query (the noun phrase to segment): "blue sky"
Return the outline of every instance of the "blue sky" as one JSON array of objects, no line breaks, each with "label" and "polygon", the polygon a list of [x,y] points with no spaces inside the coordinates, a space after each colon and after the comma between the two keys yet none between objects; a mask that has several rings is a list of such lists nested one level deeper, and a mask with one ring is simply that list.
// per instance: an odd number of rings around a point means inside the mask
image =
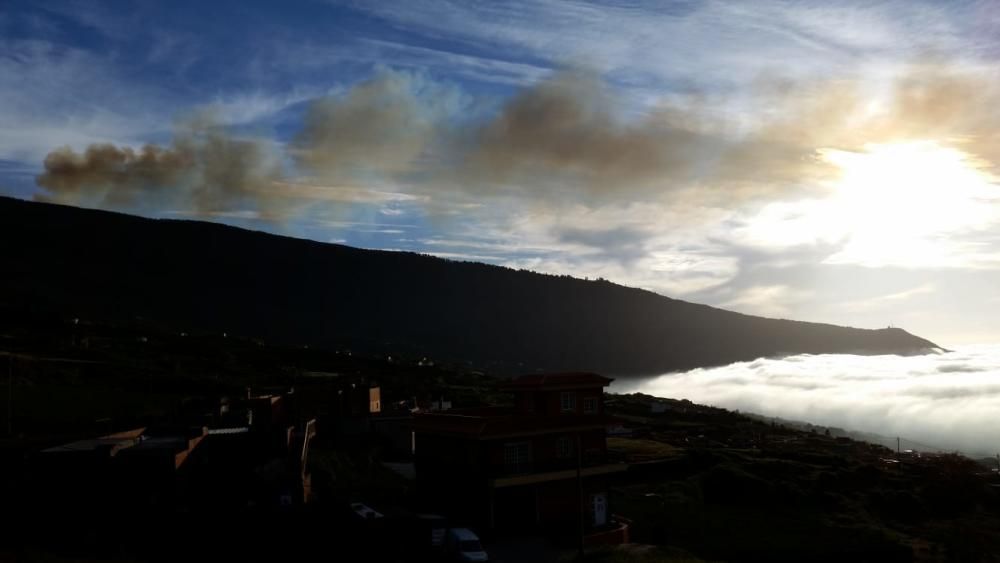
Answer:
[{"label": "blue sky", "polygon": [[0,193],[161,217],[196,218],[367,248],[400,249],[614,281],[751,313],[870,327],[900,325],[943,344],[996,339],[1000,328],[989,312],[1000,303],[1000,214],[992,168],[1000,153],[997,49],[1000,9],[987,2],[584,2],[580,1],[464,2],[417,0],[403,2],[6,2],[0,8]]}]

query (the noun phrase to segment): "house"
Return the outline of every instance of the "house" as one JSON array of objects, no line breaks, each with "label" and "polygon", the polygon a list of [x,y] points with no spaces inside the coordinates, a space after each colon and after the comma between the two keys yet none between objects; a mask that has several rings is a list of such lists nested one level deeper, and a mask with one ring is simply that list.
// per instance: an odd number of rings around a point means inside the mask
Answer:
[{"label": "house", "polygon": [[54,514],[76,517],[75,513],[91,511],[98,507],[116,507],[131,510],[142,508],[173,508],[177,495],[178,477],[190,455],[198,448],[207,433],[205,428],[184,428],[154,431],[145,427],[95,438],[80,440],[45,449],[31,457],[32,477],[38,486],[38,505]]},{"label": "house", "polygon": [[336,396],[330,398],[330,405],[335,415],[342,418],[349,417],[366,417],[380,413],[382,409],[381,404],[381,389],[378,384],[362,381],[342,385],[336,388]]},{"label": "house", "polygon": [[169,513],[173,511],[240,509],[250,506],[275,507],[298,505],[308,501],[311,489],[308,461],[310,445],[316,434],[316,420],[310,420],[301,425],[296,424],[293,392],[258,394],[248,392],[246,400],[224,402],[225,412],[220,409],[220,421],[242,423],[238,426],[189,426],[171,422],[68,443],[46,449],[31,455],[32,474],[39,487],[39,505],[53,513],[85,511],[100,507],[129,514]]},{"label": "house", "polygon": [[378,384],[362,378],[348,380],[337,380],[331,385],[323,385],[322,390],[311,393],[321,402],[314,405],[314,411],[318,413],[318,423],[322,431],[329,436],[335,436],[341,439],[359,439],[371,431],[371,420],[383,411],[381,388]]},{"label": "house", "polygon": [[539,529],[578,534],[582,515],[583,525],[589,532],[604,529],[611,525],[608,491],[610,476],[625,470],[625,465],[608,462],[605,435],[604,388],[613,380],[588,372],[521,376],[502,387],[512,394],[514,407],[490,407],[417,414],[414,418],[415,450],[414,457],[417,482],[429,502],[474,525],[489,529]]}]

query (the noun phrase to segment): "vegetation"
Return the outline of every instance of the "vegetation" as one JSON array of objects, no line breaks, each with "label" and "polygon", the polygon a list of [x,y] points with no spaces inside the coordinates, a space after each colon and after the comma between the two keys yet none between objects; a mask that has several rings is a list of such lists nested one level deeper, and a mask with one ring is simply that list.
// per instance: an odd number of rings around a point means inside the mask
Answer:
[{"label": "vegetation", "polygon": [[[632,521],[632,539],[638,543],[676,546],[706,559],[734,561],[758,560],[777,561],[910,561],[915,559],[982,562],[1000,550],[1000,499],[990,484],[995,478],[986,467],[959,455],[907,454],[897,460],[896,453],[883,447],[774,424],[721,409],[637,395],[615,397],[612,403],[620,416],[629,416],[644,435],[671,448],[661,462],[635,466],[615,490],[614,509]],[[667,406],[665,413],[650,413],[651,401]]]}]

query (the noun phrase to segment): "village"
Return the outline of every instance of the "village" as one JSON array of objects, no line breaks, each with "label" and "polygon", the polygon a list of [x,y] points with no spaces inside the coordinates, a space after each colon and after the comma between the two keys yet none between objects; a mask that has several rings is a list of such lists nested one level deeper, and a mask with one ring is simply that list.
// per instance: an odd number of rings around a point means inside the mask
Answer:
[{"label": "village", "polygon": [[[144,532],[154,521],[161,532],[182,522],[185,527],[196,521],[216,529],[213,534],[239,534],[254,519],[257,525],[310,518],[313,526],[326,519],[325,541],[338,536],[341,550],[362,553],[373,560],[487,559],[483,543],[514,533],[554,538],[556,549],[628,543],[628,521],[616,519],[609,504],[610,477],[628,470],[625,462],[609,457],[605,437],[610,418],[605,415],[603,389],[611,380],[591,373],[517,377],[501,389],[512,394],[515,407],[456,408],[442,397],[432,401],[394,398],[383,402],[383,388],[366,378],[314,376],[324,382],[308,384],[308,399],[300,389],[247,390],[245,397],[222,397],[207,410],[192,412],[181,419],[77,440],[31,452],[26,458],[25,491],[32,491],[32,517],[45,522],[46,534],[59,533],[77,555],[125,548],[143,553]],[[373,491],[355,481],[360,475],[349,463],[360,452],[378,454],[361,473],[372,482]],[[226,523],[214,522],[219,515],[225,515]]]},{"label": "village", "polygon": [[[69,320],[46,342],[31,341],[16,331],[7,340],[24,351],[7,356],[15,436],[2,444],[6,506],[16,507],[12,548],[34,560],[188,560],[192,558],[315,560],[332,553],[369,561],[560,561],[572,559],[658,561],[747,560],[760,556],[836,561],[852,554],[877,552],[886,561],[951,561],[970,541],[995,542],[997,467],[950,453],[899,451],[849,437],[840,430],[767,419],[674,399],[608,393],[612,378],[584,372],[492,376],[425,358],[378,358],[355,352],[271,347],[255,340],[216,335],[142,334]],[[146,407],[161,399],[164,408],[93,419],[95,413],[116,411],[75,386],[81,378],[119,393],[145,392]],[[53,402],[90,409],[60,421],[44,411]],[[176,370],[202,371],[178,391]],[[149,358],[172,358],[165,378]]]}]

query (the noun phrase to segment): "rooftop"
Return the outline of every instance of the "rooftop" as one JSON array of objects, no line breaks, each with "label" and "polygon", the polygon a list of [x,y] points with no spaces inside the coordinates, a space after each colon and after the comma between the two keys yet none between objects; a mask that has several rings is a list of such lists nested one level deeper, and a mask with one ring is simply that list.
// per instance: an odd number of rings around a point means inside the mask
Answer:
[{"label": "rooftop", "polygon": [[551,433],[555,431],[563,431],[604,428],[607,419],[602,415],[563,414],[551,416],[534,416],[518,414],[509,410],[484,411],[484,408],[467,411],[450,411],[446,413],[428,413],[416,415],[413,420],[413,429],[418,432],[459,435],[481,439],[487,439]]},{"label": "rooftop", "polygon": [[118,438],[97,438],[93,439],[84,439],[45,449],[43,453],[81,452],[86,451],[95,451],[101,449],[107,449],[111,455],[114,455],[118,450],[132,446],[136,443],[134,440]]},{"label": "rooftop", "polygon": [[127,431],[115,433],[91,439],[84,439],[75,441],[43,450],[44,453],[76,452],[89,451],[94,451],[102,449],[107,449],[110,455],[114,455],[121,449],[133,446],[139,442],[141,436],[145,430],[145,426]]},{"label": "rooftop", "polygon": [[173,436],[159,436],[157,437],[144,437],[137,445],[130,449],[129,454],[140,454],[156,452],[177,452],[186,450],[189,446],[189,440],[183,437]]},{"label": "rooftop", "polygon": [[244,434],[250,432],[250,428],[245,426],[241,427],[234,427],[216,428],[208,429],[206,433],[208,435],[221,435]]},{"label": "rooftop", "polygon": [[538,374],[523,375],[514,379],[501,388],[511,390],[533,389],[548,388],[550,389],[590,387],[603,387],[608,385],[614,380],[594,373],[580,372],[570,372],[572,373]]}]

